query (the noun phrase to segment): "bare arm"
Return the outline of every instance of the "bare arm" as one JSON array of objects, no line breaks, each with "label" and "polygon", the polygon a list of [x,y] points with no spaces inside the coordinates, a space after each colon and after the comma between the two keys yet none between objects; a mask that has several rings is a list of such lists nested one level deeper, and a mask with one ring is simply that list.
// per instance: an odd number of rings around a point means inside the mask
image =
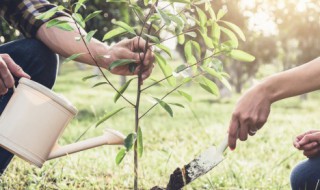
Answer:
[{"label": "bare arm", "polygon": [[[36,37],[47,45],[51,49],[55,52],[65,57],[68,57],[74,54],[79,53],[85,53],[78,57],[77,61],[92,65],[95,65],[95,62],[90,55],[85,45],[82,40],[76,40],[77,38],[79,39],[80,35],[76,25],[72,19],[68,17],[59,17],[56,19],[64,20],[68,20],[70,24],[74,29],[74,31],[66,31],[59,29],[55,27],[47,28],[45,24],[42,25],[37,32]],[[92,39],[88,45],[90,52],[101,67],[106,68],[114,61],[120,59],[134,59],[138,64],[140,61],[140,56],[143,56],[143,51],[145,48],[145,44],[146,42],[142,39],[134,38],[132,39],[124,40],[115,45],[111,47],[103,43],[96,39]],[[148,49],[144,63],[143,79],[147,78],[150,74],[153,67],[152,62],[153,64],[154,59],[150,49]],[[111,71],[115,74],[126,75],[132,74],[126,66],[123,66]],[[85,35],[86,33],[82,28],[81,31],[82,35]],[[134,74],[137,74],[138,70],[137,68]],[[140,53],[137,51],[141,51]]]},{"label": "bare arm", "polygon": [[309,92],[320,89],[320,57],[307,63],[295,68],[274,75],[266,79],[262,84],[267,90],[269,94],[269,99],[273,102],[277,101],[281,99],[290,97],[303,94]]},{"label": "bare arm", "polygon": [[243,141],[247,140],[248,135],[254,135],[256,131],[260,129],[266,122],[270,112],[270,107],[272,103],[282,99],[298,95],[320,89],[320,58],[317,58],[303,65],[271,76],[263,80],[262,82],[248,90],[239,100],[234,110],[229,128],[229,146],[232,150],[236,148],[236,141],[238,138]]}]

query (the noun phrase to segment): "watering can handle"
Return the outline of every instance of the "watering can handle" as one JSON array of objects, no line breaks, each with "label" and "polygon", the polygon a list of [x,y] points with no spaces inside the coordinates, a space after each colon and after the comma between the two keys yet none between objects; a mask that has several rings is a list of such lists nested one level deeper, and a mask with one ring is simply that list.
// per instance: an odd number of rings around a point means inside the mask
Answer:
[{"label": "watering can handle", "polygon": [[124,143],[125,136],[119,132],[114,130],[108,129],[107,128],[104,135],[97,137],[78,142],[63,146],[59,146],[58,144],[54,147],[49,155],[48,160],[56,158],[70,154],[85,150],[103,145],[123,145]]}]

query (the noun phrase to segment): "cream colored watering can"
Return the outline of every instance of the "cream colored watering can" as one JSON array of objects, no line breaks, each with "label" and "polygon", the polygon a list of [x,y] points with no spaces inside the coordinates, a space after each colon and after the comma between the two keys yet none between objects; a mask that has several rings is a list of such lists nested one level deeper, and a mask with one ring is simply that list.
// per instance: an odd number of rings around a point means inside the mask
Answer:
[{"label": "cream colored watering can", "polygon": [[124,143],[125,136],[119,132],[111,129],[106,130],[104,135],[75,143],[60,147],[57,143],[58,139],[71,119],[76,115],[77,110],[71,103],[40,84],[25,78],[20,78],[18,86],[2,114],[0,118],[0,146],[27,161],[41,168],[43,164],[47,160],[48,160],[102,145],[119,145]]}]

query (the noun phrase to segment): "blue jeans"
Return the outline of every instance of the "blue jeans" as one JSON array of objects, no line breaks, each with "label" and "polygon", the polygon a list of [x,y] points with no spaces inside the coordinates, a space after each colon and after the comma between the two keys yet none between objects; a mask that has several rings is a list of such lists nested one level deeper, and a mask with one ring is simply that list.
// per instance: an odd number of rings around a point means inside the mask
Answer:
[{"label": "blue jeans", "polygon": [[[31,76],[31,80],[33,80],[49,88],[53,87],[56,77],[58,61],[57,56],[46,46],[41,42],[35,39],[24,39],[15,41],[0,45],[0,54],[9,54],[14,61],[21,66],[23,70]],[[13,154],[6,150],[0,147],[0,175],[4,172],[13,157]],[[3,95],[0,99],[0,114],[2,113],[10,98],[12,94],[12,89],[10,89],[7,94]],[[17,85],[19,79],[14,76]]]},{"label": "blue jeans", "polygon": [[320,190],[320,156],[317,157],[305,160],[299,163],[293,170],[291,174],[291,188],[294,190]]}]

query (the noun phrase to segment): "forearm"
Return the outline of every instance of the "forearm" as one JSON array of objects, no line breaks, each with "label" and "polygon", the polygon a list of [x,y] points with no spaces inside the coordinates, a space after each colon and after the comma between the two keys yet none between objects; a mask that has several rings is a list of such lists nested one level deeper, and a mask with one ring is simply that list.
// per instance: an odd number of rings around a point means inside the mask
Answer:
[{"label": "forearm", "polygon": [[263,80],[260,86],[263,90],[262,91],[266,92],[266,95],[271,102],[274,102],[286,98],[294,96],[303,94],[309,92],[320,89],[320,57],[307,63],[295,68],[273,75]]},{"label": "forearm", "polygon": [[[107,68],[106,62],[100,61],[103,55],[106,55],[109,49],[107,45],[93,38],[90,42],[86,47],[83,41],[81,40],[80,35],[77,27],[72,19],[68,17],[59,17],[58,19],[70,21],[70,25],[74,28],[74,31],[65,31],[55,27],[46,28],[46,23],[42,25],[37,32],[36,37],[44,43],[53,51],[65,57],[68,57],[74,54],[84,53],[76,59],[77,61],[92,65],[95,65],[95,61],[92,59],[91,54],[101,67]],[[86,32],[80,28],[82,35],[86,35]],[[91,55],[89,53],[87,47],[89,48]],[[75,40],[79,38],[80,40]]]}]

